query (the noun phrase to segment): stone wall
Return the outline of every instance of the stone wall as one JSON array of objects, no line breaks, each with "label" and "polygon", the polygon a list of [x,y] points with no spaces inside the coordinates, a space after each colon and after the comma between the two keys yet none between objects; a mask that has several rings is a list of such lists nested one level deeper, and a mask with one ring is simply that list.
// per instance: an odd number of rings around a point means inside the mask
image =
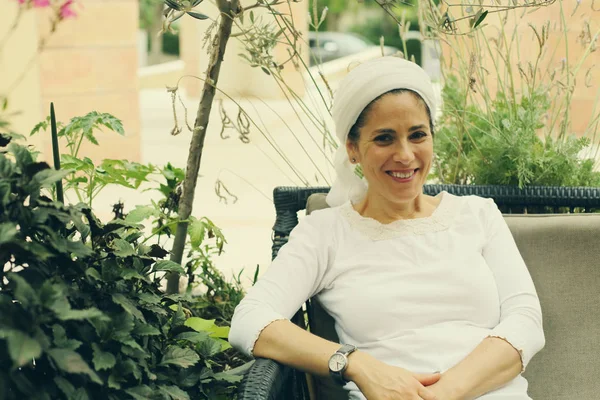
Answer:
[{"label": "stone wall", "polygon": [[[2,55],[2,60],[17,60],[10,67],[14,73],[35,54],[38,44],[46,39],[46,44],[35,60],[26,77],[10,96],[15,108],[25,110],[24,118],[15,121],[15,130],[25,134],[40,120],[48,115],[50,102],[54,102],[58,120],[65,122],[75,116],[80,116],[94,110],[113,114],[123,121],[126,135],[122,137],[112,132],[102,132],[97,135],[100,146],[88,145],[82,146],[81,154],[96,160],[107,158],[123,158],[132,161],[140,161],[140,125],[137,72],[138,68],[137,51],[138,2],[134,0],[85,0],[73,9],[79,14],[76,18],[65,20],[59,24],[55,33],[49,35],[51,27],[46,9],[30,10],[25,13],[24,24],[19,24],[19,33],[10,39],[11,44]],[[41,145],[46,157],[51,154],[50,139],[41,137],[36,139],[36,144]],[[16,12],[15,0],[0,0],[3,9],[7,7]],[[17,46],[22,40],[28,46]]]},{"label": "stone wall", "polygon": [[[576,75],[571,77],[568,82],[565,75],[561,76],[567,57],[571,66],[571,73],[575,72],[575,67],[584,56],[589,40],[582,40],[581,36],[588,25],[592,37],[600,30],[600,11],[594,11],[588,2],[582,2],[577,9],[575,1],[562,1],[563,12],[567,29],[566,38],[562,28],[561,3],[556,2],[549,6],[527,10],[511,11],[506,21],[501,19],[499,14],[490,14],[484,21],[483,33],[493,49],[498,42],[504,48],[503,55],[510,54],[511,71],[503,67],[495,68],[503,63],[494,50],[491,57],[481,36],[478,41],[467,36],[448,36],[442,44],[445,61],[444,73],[468,74],[468,65],[472,57],[478,67],[483,66],[485,73],[475,76],[478,85],[486,86],[488,93],[495,94],[500,84],[508,88],[513,81],[518,94],[526,91],[528,83],[519,72],[519,65],[527,76],[530,68],[534,68],[540,48],[533,26],[541,36],[542,25],[549,24],[549,32],[548,39],[544,46],[543,55],[537,66],[541,78],[535,83],[536,87],[550,83],[552,73],[564,86],[576,84],[570,109],[571,123],[571,131],[582,136],[593,118],[600,110],[600,103],[594,112],[594,106],[600,92],[600,86],[597,82],[600,78],[600,49],[593,51],[580,66]],[[564,105],[554,103],[562,115],[568,110]],[[466,21],[459,23],[458,28],[464,32],[468,27]],[[454,18],[461,17],[458,8],[453,8]],[[552,100],[557,93],[549,91],[548,95]]]}]

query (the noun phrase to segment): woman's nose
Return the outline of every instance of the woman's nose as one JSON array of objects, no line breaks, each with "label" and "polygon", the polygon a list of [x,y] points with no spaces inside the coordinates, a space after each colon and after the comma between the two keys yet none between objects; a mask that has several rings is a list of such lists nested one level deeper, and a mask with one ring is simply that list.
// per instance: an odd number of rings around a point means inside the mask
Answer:
[{"label": "woman's nose", "polygon": [[394,161],[407,165],[413,161],[415,157],[410,144],[406,143],[402,143],[397,145],[395,149],[394,157]]}]

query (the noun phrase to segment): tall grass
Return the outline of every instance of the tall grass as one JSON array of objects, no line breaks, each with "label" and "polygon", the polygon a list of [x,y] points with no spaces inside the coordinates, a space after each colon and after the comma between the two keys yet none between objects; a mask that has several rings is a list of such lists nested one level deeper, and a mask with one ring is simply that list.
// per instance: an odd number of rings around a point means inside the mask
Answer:
[{"label": "tall grass", "polygon": [[[423,36],[443,44],[442,71],[445,83],[443,94],[444,107],[439,123],[439,134],[436,146],[438,161],[434,177],[445,183],[507,184],[512,185],[600,185],[600,177],[592,171],[597,166],[600,89],[591,87],[593,71],[590,58],[596,49],[600,28],[592,26],[599,12],[578,7],[574,2],[552,1],[547,10],[560,16],[557,22],[532,23],[541,3],[528,2],[528,7],[499,10],[489,15],[477,29],[467,31],[480,7],[472,5],[436,6],[432,0],[421,3],[419,13]],[[589,120],[583,129],[575,130],[572,112],[576,104],[575,90],[595,92],[595,100],[591,107]],[[573,22],[579,20],[584,16],[578,43],[569,42],[569,35]],[[459,34],[460,28],[469,32]],[[580,128],[582,121],[575,121]]]}]

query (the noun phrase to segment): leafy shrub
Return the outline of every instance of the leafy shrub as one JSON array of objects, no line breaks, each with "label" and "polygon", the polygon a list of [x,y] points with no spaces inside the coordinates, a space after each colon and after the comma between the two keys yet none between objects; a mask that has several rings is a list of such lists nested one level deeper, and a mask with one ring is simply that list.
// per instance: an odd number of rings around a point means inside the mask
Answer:
[{"label": "leafy shrub", "polygon": [[590,143],[589,139],[570,136],[555,140],[549,134],[542,138],[538,134],[544,126],[551,104],[542,86],[530,94],[523,94],[518,101],[500,91],[489,107],[483,108],[473,104],[468,104],[466,98],[467,92],[455,76],[448,76],[442,93],[443,101],[443,111],[435,141],[437,161],[432,175],[444,183],[517,185],[521,187],[528,185],[553,186],[600,186],[600,173],[593,171],[594,159],[579,159],[579,153]]},{"label": "leafy shrub", "polygon": [[214,321],[192,316],[193,302],[181,295],[164,296],[159,288],[162,274],[169,271],[185,272],[180,265],[163,259],[167,254],[159,245],[142,245],[140,225],[120,220],[102,224],[87,205],[66,206],[47,197],[45,190],[70,172],[54,170],[36,159],[25,147],[12,143],[0,157],[0,261],[3,266],[0,272],[0,399],[174,399],[231,399],[240,377],[227,370],[231,367],[222,363],[229,344],[224,341],[229,328],[216,326]]}]

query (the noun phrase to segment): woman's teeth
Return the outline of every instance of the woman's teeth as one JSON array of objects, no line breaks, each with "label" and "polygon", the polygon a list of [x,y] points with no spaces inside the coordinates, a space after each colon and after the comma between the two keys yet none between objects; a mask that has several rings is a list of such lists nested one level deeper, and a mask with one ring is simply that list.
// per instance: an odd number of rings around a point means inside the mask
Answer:
[{"label": "woman's teeth", "polygon": [[407,173],[391,172],[393,171],[388,172],[388,174],[396,178],[405,179],[412,177],[415,173],[416,171],[414,170],[412,171]]}]

